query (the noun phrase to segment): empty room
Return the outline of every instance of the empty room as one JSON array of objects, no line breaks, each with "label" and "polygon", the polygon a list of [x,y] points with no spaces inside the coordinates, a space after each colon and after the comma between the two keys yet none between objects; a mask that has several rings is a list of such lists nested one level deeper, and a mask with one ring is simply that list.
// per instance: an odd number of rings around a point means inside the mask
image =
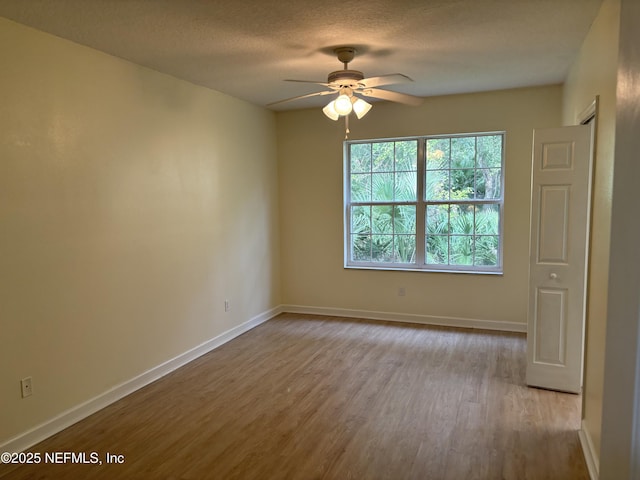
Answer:
[{"label": "empty room", "polygon": [[640,6],[635,0],[403,0],[395,2],[296,2],[224,0],[0,0],[0,479],[568,479],[615,480],[640,479],[640,231],[637,194],[640,100]]}]

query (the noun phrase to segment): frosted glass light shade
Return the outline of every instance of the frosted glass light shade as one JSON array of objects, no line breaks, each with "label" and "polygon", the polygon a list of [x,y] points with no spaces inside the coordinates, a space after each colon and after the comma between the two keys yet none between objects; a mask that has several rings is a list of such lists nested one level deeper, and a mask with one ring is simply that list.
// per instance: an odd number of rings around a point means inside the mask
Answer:
[{"label": "frosted glass light shade", "polygon": [[339,115],[335,108],[335,101],[332,100],[331,102],[326,105],[323,109],[323,113],[329,118],[335,121],[337,121],[339,117]]},{"label": "frosted glass light shade", "polygon": [[334,102],[334,107],[336,112],[341,116],[345,116],[349,114],[353,110],[352,103],[350,97],[345,94],[341,94]]},{"label": "frosted glass light shade", "polygon": [[358,98],[353,102],[353,110],[359,120],[366,115],[372,107],[372,105],[362,99]]}]

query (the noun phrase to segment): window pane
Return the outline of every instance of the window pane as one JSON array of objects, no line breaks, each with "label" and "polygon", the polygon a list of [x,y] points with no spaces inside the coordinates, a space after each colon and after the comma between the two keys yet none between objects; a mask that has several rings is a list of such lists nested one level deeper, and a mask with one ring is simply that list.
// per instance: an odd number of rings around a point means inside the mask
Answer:
[{"label": "window pane", "polygon": [[402,142],[395,142],[395,170],[400,171],[417,170],[417,141],[406,141]]},{"label": "window pane", "polygon": [[429,205],[426,209],[426,234],[449,234],[449,205]]},{"label": "window pane", "polygon": [[450,205],[450,219],[451,233],[453,234],[474,235],[474,207],[471,205]]},{"label": "window pane", "polygon": [[382,262],[387,263],[393,261],[393,235],[372,235],[372,262]]},{"label": "window pane", "polygon": [[502,161],[502,135],[491,135],[489,136],[481,136],[477,137],[477,168],[484,168],[501,167]]},{"label": "window pane", "polygon": [[371,172],[371,144],[352,144],[350,152],[351,166],[351,172],[354,173]]},{"label": "window pane", "polygon": [[384,233],[393,233],[393,229],[392,206],[388,205],[376,205],[372,207],[372,232],[377,234]]},{"label": "window pane", "polygon": [[427,140],[427,170],[438,169],[444,169],[449,168],[450,146],[450,138],[443,138],[441,139],[431,139]]},{"label": "window pane", "polygon": [[415,201],[417,197],[416,189],[417,187],[417,171],[411,171],[409,172],[398,172],[395,176],[395,201]]},{"label": "window pane", "polygon": [[370,236],[366,235],[351,235],[352,245],[352,261],[364,261],[368,262],[371,261],[371,240]]},{"label": "window pane", "polygon": [[478,169],[476,172],[476,198],[483,199],[483,198],[490,199],[497,199],[501,197],[501,169]]},{"label": "window pane", "polygon": [[475,165],[475,137],[455,137],[451,139],[451,168],[473,168]]},{"label": "window pane", "polygon": [[426,264],[445,265],[449,263],[449,255],[448,236],[442,235],[428,235],[426,238],[425,252],[426,250]]},{"label": "window pane", "polygon": [[371,232],[371,206],[356,206],[352,208],[351,223],[351,233],[355,234],[360,233],[367,233],[367,234]]},{"label": "window pane", "polygon": [[426,172],[426,185],[425,192],[426,200],[430,201],[439,200],[449,200],[449,170],[433,170]]},{"label": "window pane", "polygon": [[394,193],[394,173],[375,173],[371,175],[371,182],[372,200],[373,202],[388,201],[392,201]]},{"label": "window pane", "polygon": [[476,248],[474,265],[482,266],[498,266],[499,246],[499,236],[477,236],[475,243]]},{"label": "window pane", "polygon": [[350,187],[351,191],[351,202],[367,202],[371,201],[371,174],[351,174],[351,183]]},{"label": "window pane", "polygon": [[416,241],[416,235],[396,235],[394,243],[394,261],[402,263],[415,263]]},{"label": "window pane", "polygon": [[394,233],[399,234],[416,234],[416,207],[412,205],[410,206],[398,206],[394,207]]},{"label": "window pane", "polygon": [[372,163],[373,171],[382,172],[392,172],[394,169],[394,142],[385,142],[381,143],[372,143]]},{"label": "window pane", "polygon": [[450,245],[450,265],[473,265],[473,236],[451,236]]},{"label": "window pane", "polygon": [[474,208],[476,209],[475,222],[475,233],[478,235],[498,235],[499,231],[500,217],[498,205],[478,205]]},{"label": "window pane", "polygon": [[453,200],[460,200],[474,197],[474,169],[459,169],[451,171],[451,189],[450,198]]}]

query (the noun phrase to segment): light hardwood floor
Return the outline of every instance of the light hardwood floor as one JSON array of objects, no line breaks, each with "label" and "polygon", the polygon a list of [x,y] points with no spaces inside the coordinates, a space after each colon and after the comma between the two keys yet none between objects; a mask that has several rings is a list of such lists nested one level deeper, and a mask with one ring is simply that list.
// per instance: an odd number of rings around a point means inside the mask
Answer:
[{"label": "light hardwood floor", "polygon": [[454,479],[566,479],[589,479],[577,436],[580,420],[580,396],[527,388],[524,384],[526,342],[524,335],[305,315],[283,314],[30,449],[34,452],[98,452],[102,461],[106,452],[124,455],[125,464],[94,465],[58,464],[19,466],[0,465],[0,477],[15,479],[233,479]]}]

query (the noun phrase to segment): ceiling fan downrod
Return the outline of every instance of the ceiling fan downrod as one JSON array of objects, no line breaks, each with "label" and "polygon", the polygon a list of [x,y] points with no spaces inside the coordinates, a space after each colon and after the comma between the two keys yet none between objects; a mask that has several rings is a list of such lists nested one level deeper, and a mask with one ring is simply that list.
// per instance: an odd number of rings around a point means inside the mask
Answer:
[{"label": "ceiling fan downrod", "polygon": [[361,71],[351,70],[348,69],[348,65],[354,58],[357,52],[355,48],[351,47],[339,47],[334,49],[334,53],[336,54],[339,61],[343,63],[344,69],[332,72],[328,76],[327,83],[335,85],[337,87],[346,87],[348,86],[355,87],[364,79],[364,75]]}]

